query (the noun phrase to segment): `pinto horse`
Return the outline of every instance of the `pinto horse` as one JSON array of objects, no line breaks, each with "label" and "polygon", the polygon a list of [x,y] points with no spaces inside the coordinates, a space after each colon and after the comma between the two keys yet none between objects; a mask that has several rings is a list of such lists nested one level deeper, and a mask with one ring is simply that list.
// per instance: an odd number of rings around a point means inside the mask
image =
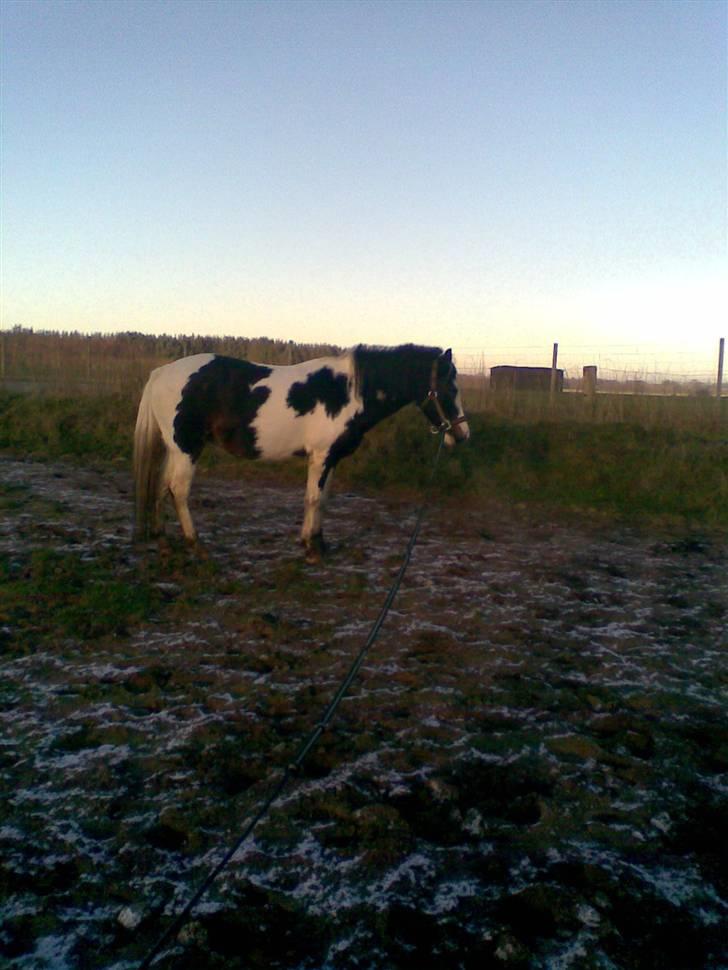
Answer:
[{"label": "pinto horse", "polygon": [[470,437],[450,350],[409,345],[392,348],[372,348],[361,345],[339,356],[320,358],[289,366],[271,366],[213,354],[196,354],[165,365],[151,372],[140,402],[134,440],[134,466],[137,538],[144,540],[161,534],[163,500],[170,493],[186,540],[195,544],[197,537],[187,503],[197,460],[209,440],[241,458],[275,460],[297,455],[308,455],[308,473],[301,538],[309,560],[316,561],[324,550],[321,515],[337,463],[356,449],[368,430],[409,403],[418,403],[434,430],[445,433],[445,443],[451,446]]}]

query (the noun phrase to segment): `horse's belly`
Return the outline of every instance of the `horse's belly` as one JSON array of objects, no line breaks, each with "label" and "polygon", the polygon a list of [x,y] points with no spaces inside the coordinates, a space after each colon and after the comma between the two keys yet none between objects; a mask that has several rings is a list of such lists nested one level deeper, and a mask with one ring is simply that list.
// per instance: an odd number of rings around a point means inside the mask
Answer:
[{"label": "horse's belly", "polygon": [[253,426],[256,436],[256,445],[261,459],[270,460],[280,460],[288,458],[297,453],[306,450],[302,427],[289,418],[285,421],[275,422],[266,419],[269,415],[262,415],[259,419],[255,421]]}]

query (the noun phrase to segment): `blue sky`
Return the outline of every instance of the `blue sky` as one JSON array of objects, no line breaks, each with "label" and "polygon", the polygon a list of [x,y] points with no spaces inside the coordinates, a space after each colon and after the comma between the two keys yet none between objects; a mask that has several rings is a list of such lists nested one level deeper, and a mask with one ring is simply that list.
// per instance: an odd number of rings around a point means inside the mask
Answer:
[{"label": "blue sky", "polygon": [[2,326],[111,331],[230,333],[350,344],[412,341],[454,346],[462,358],[483,353],[487,362],[550,363],[551,342],[558,340],[566,363],[618,361],[644,368],[689,373],[710,370],[728,319],[726,243],[726,3],[696,0],[665,2],[289,2],[2,2]]}]

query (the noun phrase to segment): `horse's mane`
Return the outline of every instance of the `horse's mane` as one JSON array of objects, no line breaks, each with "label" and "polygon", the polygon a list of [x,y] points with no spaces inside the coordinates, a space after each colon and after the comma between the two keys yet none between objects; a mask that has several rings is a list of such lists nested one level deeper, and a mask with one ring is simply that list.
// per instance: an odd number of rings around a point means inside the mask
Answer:
[{"label": "horse's mane", "polygon": [[433,360],[443,353],[439,347],[430,347],[408,344],[395,347],[385,347],[369,346],[359,344],[351,352],[354,363],[354,377],[356,390],[365,398],[379,390],[386,390],[389,394],[394,392],[403,398],[412,399],[425,392],[429,384]]}]

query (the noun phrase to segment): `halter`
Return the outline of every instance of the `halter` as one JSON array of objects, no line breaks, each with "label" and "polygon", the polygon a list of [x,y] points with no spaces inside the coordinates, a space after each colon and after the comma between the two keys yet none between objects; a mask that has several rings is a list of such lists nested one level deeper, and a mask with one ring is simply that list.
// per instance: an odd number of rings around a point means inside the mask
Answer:
[{"label": "halter", "polygon": [[[467,422],[467,418],[464,414],[452,420],[447,418],[440,402],[437,387],[437,374],[439,357],[434,359],[432,367],[430,381],[430,388],[426,397],[421,405],[422,409],[429,402],[433,403],[441,422],[439,426],[432,425],[431,429],[431,433],[436,434],[443,432],[448,432],[456,425]],[[450,362],[447,377],[452,373],[453,367],[452,362]]]}]

